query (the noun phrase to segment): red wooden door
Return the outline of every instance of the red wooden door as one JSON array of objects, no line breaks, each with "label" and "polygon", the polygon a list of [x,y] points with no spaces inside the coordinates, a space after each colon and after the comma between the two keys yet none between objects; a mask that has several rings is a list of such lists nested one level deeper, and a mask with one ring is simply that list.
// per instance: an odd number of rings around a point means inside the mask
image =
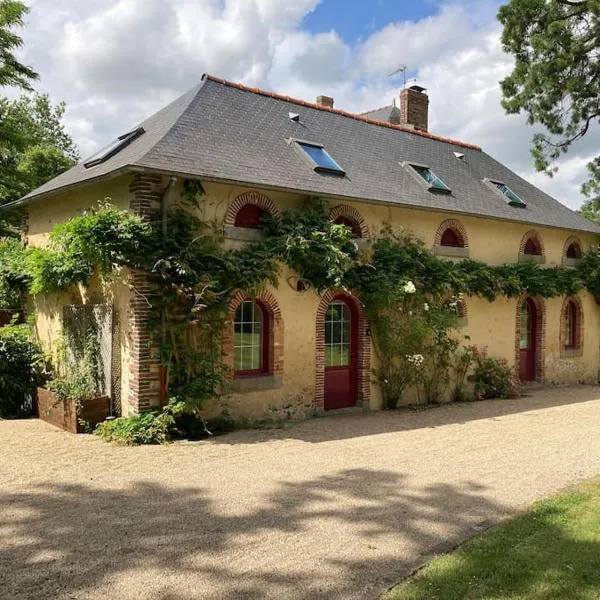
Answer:
[{"label": "red wooden door", "polygon": [[325,410],[351,407],[356,405],[357,387],[357,317],[355,307],[351,304],[347,303],[343,297],[338,297],[329,304],[326,312],[324,326],[325,349],[324,406]]},{"label": "red wooden door", "polygon": [[519,375],[521,380],[526,381],[534,381],[536,377],[536,346],[537,310],[532,300],[528,298],[522,305],[520,315],[520,364]]}]

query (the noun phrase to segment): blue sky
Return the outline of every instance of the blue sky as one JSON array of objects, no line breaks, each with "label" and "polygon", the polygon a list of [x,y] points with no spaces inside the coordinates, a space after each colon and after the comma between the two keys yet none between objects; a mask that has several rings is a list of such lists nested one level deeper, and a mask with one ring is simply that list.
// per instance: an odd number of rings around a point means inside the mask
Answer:
[{"label": "blue sky", "polygon": [[392,22],[405,21],[413,21],[434,15],[438,12],[440,1],[436,0],[341,0],[322,0],[318,6],[304,18],[303,26],[312,33],[318,33],[335,30],[347,44],[354,45],[383,27]]}]

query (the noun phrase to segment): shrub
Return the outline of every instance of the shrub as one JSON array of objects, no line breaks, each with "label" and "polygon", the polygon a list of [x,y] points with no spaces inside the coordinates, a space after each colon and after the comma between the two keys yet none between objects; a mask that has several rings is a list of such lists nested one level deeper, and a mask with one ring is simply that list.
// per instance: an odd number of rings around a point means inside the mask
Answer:
[{"label": "shrub", "polygon": [[504,359],[499,359],[488,357],[480,351],[475,356],[476,363],[473,377],[475,385],[475,397],[479,400],[497,398],[509,398],[518,395],[517,390],[517,380],[512,369]]},{"label": "shrub", "polygon": [[11,325],[0,328],[0,418],[17,417],[30,413],[33,407],[32,401],[36,388],[44,383],[46,379],[46,361],[40,346],[32,340],[32,334],[31,327],[27,324]]},{"label": "shrub", "polygon": [[[467,400],[467,393],[465,388],[465,384],[469,372],[475,359],[477,352],[477,348],[471,345],[467,345],[462,347],[456,355],[453,367],[454,375],[454,388],[452,394],[452,400],[456,402],[461,402]],[[464,339],[470,339],[467,335]]]},{"label": "shrub", "polygon": [[85,341],[82,354],[78,360],[68,360],[66,347],[60,350],[61,360],[64,364],[60,370],[65,375],[53,377],[47,384],[47,388],[55,393],[58,403],[65,403],[73,402],[79,415],[84,401],[99,394],[99,367],[98,362],[99,350],[97,338],[90,334]]},{"label": "shrub", "polygon": [[182,402],[173,400],[161,410],[150,411],[129,417],[122,417],[100,423],[94,432],[104,440],[127,445],[138,445],[161,444],[173,440],[177,435],[176,418],[184,412],[185,408]]}]

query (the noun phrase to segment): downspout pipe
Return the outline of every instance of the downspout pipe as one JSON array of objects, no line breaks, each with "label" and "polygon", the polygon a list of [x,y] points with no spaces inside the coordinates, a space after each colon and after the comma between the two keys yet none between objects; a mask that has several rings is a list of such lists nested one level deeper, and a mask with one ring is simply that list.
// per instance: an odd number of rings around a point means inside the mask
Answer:
[{"label": "downspout pipe", "polygon": [[[168,216],[170,201],[170,196],[173,188],[178,178],[174,176],[170,176],[167,184],[161,196],[161,227],[163,246],[166,244],[168,229]],[[168,369],[163,365],[160,370],[160,403],[161,407],[165,405],[168,400]],[[166,313],[163,302],[163,307],[161,311],[161,343],[163,346],[166,344],[167,334]]]}]

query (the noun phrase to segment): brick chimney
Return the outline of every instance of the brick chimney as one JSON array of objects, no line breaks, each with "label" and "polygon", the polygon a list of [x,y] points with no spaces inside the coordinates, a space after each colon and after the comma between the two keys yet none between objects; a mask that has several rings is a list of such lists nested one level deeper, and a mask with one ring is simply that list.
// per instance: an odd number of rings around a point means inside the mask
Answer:
[{"label": "brick chimney", "polygon": [[324,107],[333,109],[334,107],[334,99],[330,97],[323,95],[319,95],[316,100],[317,104]]},{"label": "brick chimney", "polygon": [[428,109],[429,99],[423,87],[416,85],[412,85],[411,87],[403,89],[400,94],[400,124],[422,131],[428,131]]}]

